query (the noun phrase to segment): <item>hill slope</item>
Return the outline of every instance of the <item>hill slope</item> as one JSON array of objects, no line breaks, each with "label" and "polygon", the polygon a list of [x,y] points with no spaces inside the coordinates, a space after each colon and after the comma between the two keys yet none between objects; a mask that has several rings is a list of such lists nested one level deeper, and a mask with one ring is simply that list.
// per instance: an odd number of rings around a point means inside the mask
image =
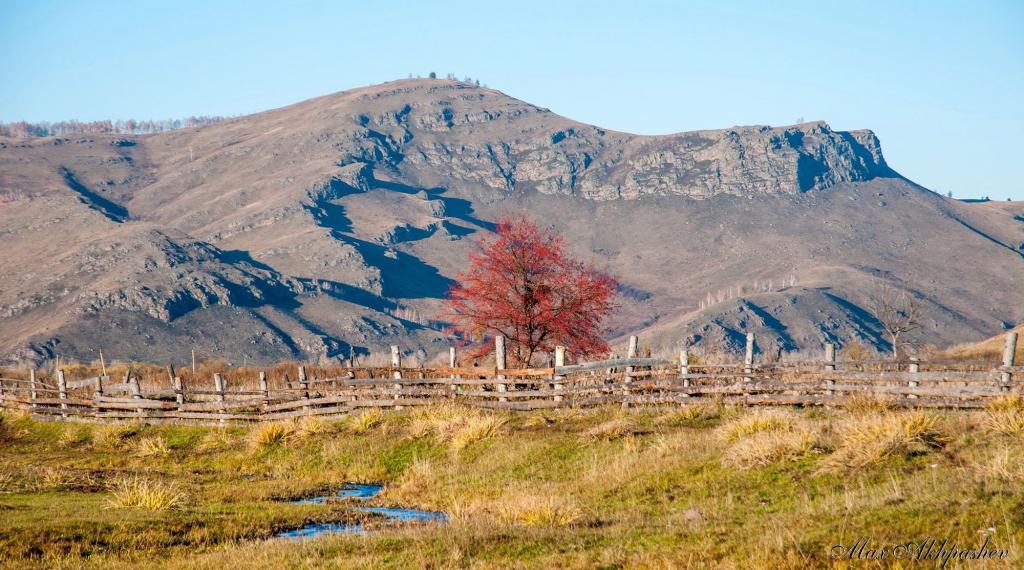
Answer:
[{"label": "hill slope", "polygon": [[1005,323],[1024,320],[1019,284],[1024,282],[1024,224],[1010,211],[946,200],[900,177],[884,162],[878,141],[870,131],[838,132],[819,122],[775,128],[757,126],[649,137],[614,132],[575,122],[497,92],[453,81],[407,80],[348,91],[209,126],[136,137],[97,136],[0,141],[0,350],[7,361],[40,361],[57,355],[91,360],[100,348],[110,358],[183,359],[191,348],[233,360],[320,359],[376,350],[396,341],[424,360],[440,351],[447,342],[432,316],[475,239],[501,214],[523,211],[565,233],[578,253],[606,265],[624,284],[612,335],[640,331],[656,350],[670,350],[683,343],[735,343],[747,329],[759,331],[764,351],[819,347],[822,341],[858,338],[881,344],[878,324],[865,309],[874,279],[883,279],[922,296],[926,316],[921,342],[961,342],[987,336]]}]

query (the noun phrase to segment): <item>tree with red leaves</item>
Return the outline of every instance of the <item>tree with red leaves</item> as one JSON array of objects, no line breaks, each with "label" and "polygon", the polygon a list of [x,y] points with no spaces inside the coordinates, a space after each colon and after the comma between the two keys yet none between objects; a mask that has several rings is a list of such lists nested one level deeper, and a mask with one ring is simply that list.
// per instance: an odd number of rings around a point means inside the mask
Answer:
[{"label": "tree with red leaves", "polygon": [[614,310],[611,301],[617,286],[615,279],[575,259],[567,252],[564,238],[552,230],[542,229],[524,217],[499,219],[495,237],[481,239],[477,244],[480,249],[470,254],[470,269],[456,276],[456,284],[450,288],[444,317],[450,324],[450,331],[472,346],[470,356],[479,357],[491,352],[495,335],[505,335],[510,366],[528,367],[537,354],[553,351],[556,345],[564,345],[574,356],[592,356],[607,353],[608,346],[603,337],[603,321]]}]

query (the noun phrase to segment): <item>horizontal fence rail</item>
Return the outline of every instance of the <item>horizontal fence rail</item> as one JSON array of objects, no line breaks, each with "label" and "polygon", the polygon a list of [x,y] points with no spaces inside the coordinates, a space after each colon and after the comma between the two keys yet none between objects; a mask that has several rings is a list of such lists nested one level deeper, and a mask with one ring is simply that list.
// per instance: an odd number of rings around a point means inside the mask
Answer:
[{"label": "horizontal fence rail", "polygon": [[340,373],[308,374],[304,365],[271,380],[266,371],[247,370],[245,377],[215,373],[206,378],[179,375],[169,366],[164,374],[146,376],[127,374],[116,383],[107,375],[69,380],[61,369],[51,378],[39,377],[33,369],[25,376],[0,372],[0,407],[62,419],[135,420],[151,422],[252,422],[349,413],[363,408],[396,408],[451,403],[506,410],[527,410],[604,405],[638,406],[668,404],[697,404],[710,401],[747,405],[841,406],[860,396],[879,398],[897,406],[971,408],[986,407],[994,398],[1024,394],[1024,367],[1015,365],[1016,334],[1009,334],[1002,362],[902,361],[836,361],[834,347],[827,346],[825,360],[784,363],[755,363],[753,335],[749,335],[745,359],[739,363],[695,363],[684,349],[678,359],[636,358],[637,341],[633,336],[627,358],[565,365],[565,349],[557,347],[552,368],[507,369],[504,360],[504,338],[497,343],[495,367],[457,367],[452,349],[449,367],[402,367],[399,347],[392,347],[392,367],[347,367]]}]

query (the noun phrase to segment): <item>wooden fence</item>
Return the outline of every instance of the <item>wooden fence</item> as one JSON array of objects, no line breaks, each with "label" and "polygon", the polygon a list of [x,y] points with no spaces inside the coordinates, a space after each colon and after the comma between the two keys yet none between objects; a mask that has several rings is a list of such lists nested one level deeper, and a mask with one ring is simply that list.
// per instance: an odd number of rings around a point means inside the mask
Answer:
[{"label": "wooden fence", "polygon": [[191,376],[187,382],[169,366],[161,377],[128,376],[115,383],[108,375],[70,380],[62,370],[47,379],[30,370],[26,377],[0,376],[0,406],[55,418],[209,423],[272,421],[296,417],[345,414],[360,408],[399,408],[449,402],[497,409],[518,410],[605,405],[639,406],[665,404],[693,404],[710,401],[750,405],[842,405],[856,394],[869,394],[898,406],[971,408],[986,406],[991,399],[1011,394],[1024,395],[1024,366],[1013,365],[1017,334],[1010,333],[1002,362],[876,361],[837,361],[835,347],[828,344],[822,362],[755,363],[753,335],[749,335],[744,362],[719,364],[696,363],[684,349],[678,359],[636,358],[637,340],[633,336],[627,358],[565,365],[565,349],[557,348],[553,368],[505,369],[504,339],[497,339],[495,367],[456,367],[452,348],[448,367],[426,368],[402,367],[399,347],[392,347],[392,366],[380,368],[348,367],[340,373],[318,375],[303,365],[294,370],[295,380],[269,377],[267,372],[253,370],[229,383],[225,374],[215,373],[206,378]]}]

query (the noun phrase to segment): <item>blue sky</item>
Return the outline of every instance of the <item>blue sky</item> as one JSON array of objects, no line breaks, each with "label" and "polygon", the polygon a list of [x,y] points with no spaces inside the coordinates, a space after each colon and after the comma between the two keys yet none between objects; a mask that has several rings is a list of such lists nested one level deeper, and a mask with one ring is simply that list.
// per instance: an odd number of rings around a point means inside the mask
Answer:
[{"label": "blue sky", "polygon": [[653,134],[747,124],[779,125],[822,118],[837,129],[871,128],[879,135],[889,164],[908,177],[939,192],[953,191],[957,197],[1024,198],[1021,170],[1024,130],[1024,2],[622,2],[299,2],[104,2],[0,1],[0,121],[121,118],[160,119],[202,114],[236,115],[284,105],[339,90],[434,71],[478,78],[487,85],[572,118],[616,130]]}]

